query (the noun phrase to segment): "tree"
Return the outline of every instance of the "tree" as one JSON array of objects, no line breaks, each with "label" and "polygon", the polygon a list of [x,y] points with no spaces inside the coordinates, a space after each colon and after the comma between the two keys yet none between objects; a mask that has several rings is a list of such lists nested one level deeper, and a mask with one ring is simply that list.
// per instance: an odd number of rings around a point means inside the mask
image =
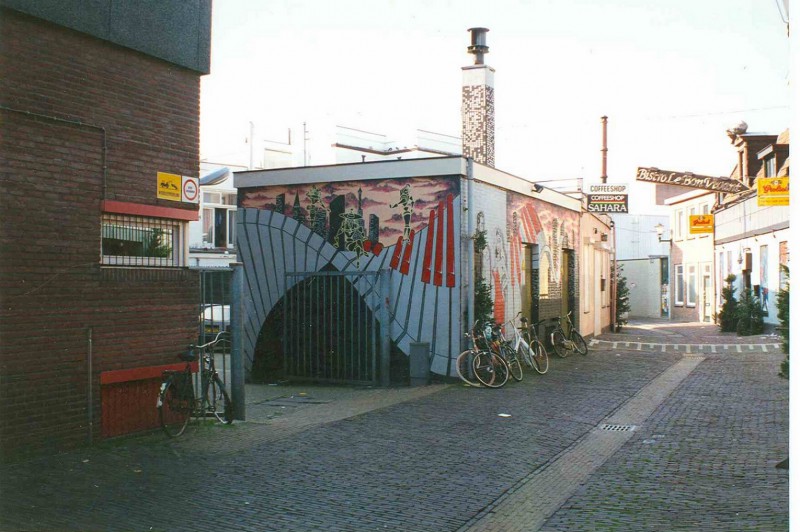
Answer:
[{"label": "tree", "polygon": [[781,270],[785,275],[786,282],[780,288],[777,297],[777,306],[778,312],[777,316],[780,323],[778,330],[783,339],[783,350],[786,355],[786,359],[782,362],[780,376],[785,378],[789,378],[789,344],[790,322],[790,306],[789,302],[790,298],[789,287],[789,268],[785,265],[781,265]]},{"label": "tree", "polygon": [[[493,312],[493,303],[490,285],[480,273],[482,269],[475,267],[474,317],[480,323],[492,320]],[[476,261],[480,259],[483,251],[487,246],[486,231],[476,230],[474,237],[473,236]]]},{"label": "tree", "polygon": [[731,274],[725,278],[725,285],[722,289],[723,304],[719,313],[717,319],[721,332],[732,332],[736,331],[737,321],[736,313],[737,301],[735,297],[736,288],[732,286],[737,276]]},{"label": "tree", "polygon": [[616,282],[616,317],[615,315],[617,330],[618,330],[628,322],[628,314],[631,310],[629,296],[630,289],[627,286],[627,279],[623,274],[623,265],[616,263],[614,270],[615,270]]},{"label": "tree", "polygon": [[750,290],[746,290],[737,304],[735,314],[737,318],[736,333],[740,336],[745,336],[759,334],[763,333],[764,327],[764,315],[759,298],[756,298]]}]

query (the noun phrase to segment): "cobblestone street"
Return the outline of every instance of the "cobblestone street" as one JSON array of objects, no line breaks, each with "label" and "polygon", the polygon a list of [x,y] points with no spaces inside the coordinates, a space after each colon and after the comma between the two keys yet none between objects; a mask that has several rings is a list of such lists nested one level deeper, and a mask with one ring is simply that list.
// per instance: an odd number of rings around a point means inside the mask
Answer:
[{"label": "cobblestone street", "polygon": [[[589,355],[551,359],[549,372],[544,376],[528,371],[522,383],[510,383],[500,390],[476,389],[454,384],[390,390],[317,387],[249,386],[248,421],[229,426],[200,426],[173,442],[158,432],[104,443],[92,448],[1,467],[0,528],[4,530],[215,530],[393,530],[416,531],[477,530],[747,530],[788,530],[788,472],[774,466],[788,456],[788,382],[776,376],[783,357],[774,337],[721,336],[712,325],[649,323],[604,336],[591,343]],[[738,345],[744,348],[660,349],[647,345]]]}]

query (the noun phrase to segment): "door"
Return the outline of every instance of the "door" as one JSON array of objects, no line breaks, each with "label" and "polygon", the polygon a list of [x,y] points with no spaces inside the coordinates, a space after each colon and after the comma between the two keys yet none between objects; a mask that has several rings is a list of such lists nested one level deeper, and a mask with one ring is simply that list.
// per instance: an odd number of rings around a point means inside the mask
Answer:
[{"label": "door", "polygon": [[711,276],[707,274],[703,275],[702,288],[702,296],[703,300],[702,305],[702,322],[711,322],[712,312],[712,301],[713,295],[711,285]]}]

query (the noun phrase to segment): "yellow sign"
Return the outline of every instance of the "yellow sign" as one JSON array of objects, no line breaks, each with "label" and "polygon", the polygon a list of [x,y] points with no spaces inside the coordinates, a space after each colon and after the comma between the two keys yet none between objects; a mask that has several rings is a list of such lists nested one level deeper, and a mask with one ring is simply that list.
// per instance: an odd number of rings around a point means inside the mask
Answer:
[{"label": "yellow sign", "polygon": [[757,179],[758,201],[758,206],[789,206],[789,177],[765,177]]},{"label": "yellow sign", "polygon": [[157,172],[157,198],[174,201],[182,201],[182,177],[179,175],[160,172]]},{"label": "yellow sign", "polygon": [[699,234],[714,233],[714,216],[710,214],[702,214],[698,215],[689,215],[689,234]]}]

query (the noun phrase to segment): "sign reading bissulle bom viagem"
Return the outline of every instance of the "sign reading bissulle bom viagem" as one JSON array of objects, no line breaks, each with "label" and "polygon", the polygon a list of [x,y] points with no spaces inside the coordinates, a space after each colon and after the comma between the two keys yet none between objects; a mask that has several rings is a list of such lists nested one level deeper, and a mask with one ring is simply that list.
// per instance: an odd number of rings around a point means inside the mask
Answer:
[{"label": "sign reading bissulle bom viagem", "polygon": [[587,209],[590,212],[603,213],[628,213],[628,189],[627,184],[592,184],[587,195]]},{"label": "sign reading bissulle bom viagem", "polygon": [[639,167],[637,170],[636,180],[641,181],[669,185],[676,185],[707,190],[715,192],[726,193],[737,193],[749,190],[748,187],[739,181],[727,178],[697,175],[689,172],[677,172],[655,168],[645,168]]}]

